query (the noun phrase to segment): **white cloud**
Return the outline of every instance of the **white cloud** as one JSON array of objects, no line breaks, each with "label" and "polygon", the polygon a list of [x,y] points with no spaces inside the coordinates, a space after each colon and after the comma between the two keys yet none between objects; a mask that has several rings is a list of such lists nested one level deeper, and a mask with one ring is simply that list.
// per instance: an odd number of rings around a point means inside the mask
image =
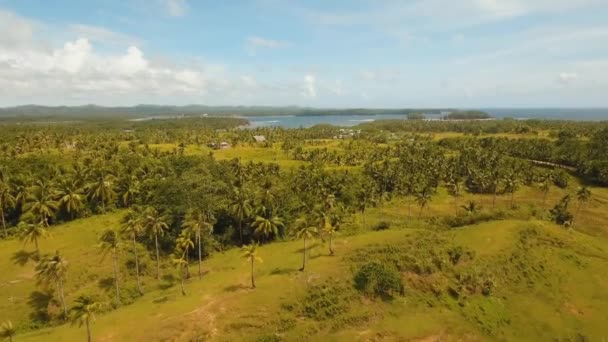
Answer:
[{"label": "white cloud", "polygon": [[313,98],[317,97],[316,81],[316,77],[312,74],[306,74],[304,77],[304,81],[302,94],[306,97]]},{"label": "white cloud", "polygon": [[184,16],[186,13],[187,5],[186,0],[165,0],[165,5],[167,9],[170,16],[177,17]]},{"label": "white cloud", "polygon": [[561,72],[558,76],[558,80],[561,84],[565,84],[566,85],[571,83],[572,82],[577,80],[579,76],[578,73],[574,72]]},{"label": "white cloud", "polygon": [[90,41],[95,43],[99,43],[119,46],[138,45],[142,44],[140,40],[132,36],[112,31],[102,27],[80,24],[72,24],[67,28],[74,36],[86,38]]},{"label": "white cloud", "polygon": [[259,49],[275,49],[283,47],[288,43],[280,41],[256,36],[251,36],[246,39],[246,49],[251,56],[256,55]]}]

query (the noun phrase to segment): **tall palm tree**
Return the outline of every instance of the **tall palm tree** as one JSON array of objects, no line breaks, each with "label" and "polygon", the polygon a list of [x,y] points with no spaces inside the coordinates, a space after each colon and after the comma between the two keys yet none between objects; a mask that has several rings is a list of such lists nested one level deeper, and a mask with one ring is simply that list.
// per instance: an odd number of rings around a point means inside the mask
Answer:
[{"label": "tall palm tree", "polygon": [[181,293],[185,296],[186,294],[184,284],[184,273],[183,275],[184,269],[188,269],[188,263],[185,257],[185,253],[181,251],[179,247],[178,246],[178,251],[180,251],[180,253],[175,252],[178,254],[178,257],[173,258],[172,261],[173,265],[175,266],[179,276],[180,280]]},{"label": "tall palm tree", "polygon": [[137,250],[137,244],[136,240],[142,234],[144,229],[142,219],[142,213],[136,209],[130,209],[122,220],[122,229],[121,233],[132,242],[132,250],[134,254],[137,285],[138,291],[142,296],[143,290],[141,285],[139,269],[139,260]]},{"label": "tall palm tree", "polygon": [[190,278],[190,274],[188,266],[189,254],[189,250],[194,248],[194,243],[192,240],[192,232],[188,229],[183,229],[180,233],[179,237],[176,240],[176,246],[182,251],[184,255],[183,257],[186,263],[186,268],[185,266],[186,274],[187,278]]},{"label": "tall palm tree", "polygon": [[547,173],[542,176],[541,177],[539,185],[542,192],[543,193],[542,206],[543,211],[545,210],[546,200],[551,187],[551,185],[553,182],[551,175],[551,174]]},{"label": "tall palm tree", "polygon": [[251,278],[251,286],[252,288],[256,288],[254,276],[254,265],[255,261],[262,262],[264,261],[258,255],[258,245],[259,244],[256,243],[248,245],[242,247],[241,249],[243,258],[250,262]]},{"label": "tall palm tree", "polygon": [[30,194],[26,203],[26,210],[32,214],[35,217],[39,218],[41,223],[48,227],[49,225],[49,219],[54,217],[55,214],[59,207],[59,203],[53,199],[53,191],[45,185],[36,185]]},{"label": "tall palm tree", "polygon": [[277,216],[269,217],[271,218],[266,218],[261,216],[257,216],[255,220],[252,224],[252,228],[254,229],[254,235],[258,236],[263,236],[267,238],[273,235],[277,236],[279,232],[279,228],[284,227],[282,220]]},{"label": "tall palm tree", "polygon": [[425,186],[422,190],[416,193],[416,201],[420,207],[419,217],[421,217],[424,209],[425,209],[432,198],[432,195],[431,188]]},{"label": "tall palm tree", "polygon": [[104,257],[108,253],[112,253],[113,270],[113,274],[115,286],[115,295],[116,305],[119,306],[120,304],[120,295],[118,273],[118,266],[117,262],[118,256],[118,250],[120,246],[120,242],[118,234],[115,230],[110,228],[104,231],[101,236],[99,240],[99,246],[101,249]]},{"label": "tall palm tree", "polygon": [[184,221],[181,227],[188,229],[195,232],[196,237],[196,241],[198,249],[198,270],[199,280],[202,276],[202,272],[201,268],[202,262],[202,245],[203,235],[211,235],[213,231],[213,217],[210,213],[204,214],[201,210],[197,209],[191,209],[186,213]]},{"label": "tall palm tree", "polygon": [[0,218],[2,225],[3,230],[5,235],[7,234],[6,231],[5,212],[13,208],[16,204],[16,200],[11,193],[10,188],[6,182],[0,180]]},{"label": "tall palm tree", "polygon": [[39,244],[39,240],[49,236],[48,230],[46,228],[42,223],[34,224],[30,223],[20,222],[18,226],[20,233],[20,239],[25,243],[33,243],[35,247],[36,255],[38,256],[40,255]]},{"label": "tall palm tree", "polygon": [[0,339],[4,340],[8,339],[11,342],[13,341],[13,338],[16,334],[16,330],[11,321],[4,321],[0,326]]},{"label": "tall palm tree", "polygon": [[71,320],[72,324],[78,324],[79,327],[85,325],[87,332],[87,342],[92,342],[91,324],[95,319],[96,314],[102,310],[102,304],[96,301],[92,297],[85,295],[80,295],[75,301],[73,306],[70,310],[71,316]]},{"label": "tall palm tree", "polygon": [[153,236],[155,241],[156,256],[157,268],[157,273],[156,278],[159,279],[160,277],[160,262],[159,247],[158,240],[159,236],[163,236],[165,232],[169,227],[165,221],[165,217],[160,214],[156,209],[152,207],[148,207],[145,211],[144,218],[144,224],[145,228],[149,235]]},{"label": "tall palm tree", "polygon": [[67,308],[65,300],[64,287],[68,266],[68,262],[56,251],[55,255],[52,256],[48,255],[43,257],[38,263],[35,269],[36,273],[37,282],[46,286],[57,287],[59,291],[60,299],[64,314],[64,316],[67,320]]},{"label": "tall palm tree", "polygon": [[59,203],[72,218],[82,209],[85,197],[81,187],[80,188],[75,180],[67,180],[61,184],[60,191]]},{"label": "tall palm tree", "polygon": [[304,271],[306,266],[307,246],[307,239],[313,239],[316,234],[318,230],[317,227],[311,225],[304,219],[299,221],[300,227],[296,233],[296,237],[299,239],[303,239],[304,246],[303,251],[303,264],[299,271]]},{"label": "tall palm tree", "polygon": [[578,202],[578,205],[575,218],[574,221],[579,217],[579,214],[583,206],[583,204],[587,203],[590,200],[591,196],[591,192],[588,187],[584,186],[579,188],[576,194],[576,198]]},{"label": "tall palm tree", "polygon": [[247,194],[244,189],[240,188],[235,188],[233,195],[233,201],[229,209],[236,218],[238,226],[240,241],[243,245],[243,237],[242,224],[245,219],[250,215],[252,209],[250,200]]},{"label": "tall palm tree", "polygon": [[329,237],[328,242],[329,240],[329,252],[332,257],[334,255],[333,242],[333,237],[337,232],[337,230],[339,226],[339,221],[334,221],[329,214],[323,214],[323,227],[322,229],[323,233]]},{"label": "tall palm tree", "polygon": [[108,172],[107,172],[102,169],[95,169],[93,172],[93,178],[92,182],[87,185],[88,193],[89,198],[98,202],[101,206],[102,212],[105,212],[106,205],[110,204],[116,195],[114,188],[114,176]]}]

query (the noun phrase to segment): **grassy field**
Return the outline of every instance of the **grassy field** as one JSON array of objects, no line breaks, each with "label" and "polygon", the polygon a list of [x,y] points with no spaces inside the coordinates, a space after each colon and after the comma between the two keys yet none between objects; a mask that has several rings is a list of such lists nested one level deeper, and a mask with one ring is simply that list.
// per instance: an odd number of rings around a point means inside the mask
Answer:
[{"label": "grassy field", "polygon": [[[204,277],[198,281],[192,264],[193,277],[186,282],[187,297],[181,296],[171,268],[163,264],[164,280],[157,281],[153,278],[154,262],[143,249],[145,295],[129,303],[135,291],[134,275],[125,265],[132,257],[126,252],[121,255],[121,287],[126,305],[98,317],[93,326],[95,341],[144,340],[260,340],[273,341],[279,337],[284,340],[394,340],[404,338],[435,340],[547,340],[586,337],[593,341],[608,337],[606,330],[608,303],[608,244],[606,237],[608,192],[604,189],[593,189],[593,199],[583,210],[575,230],[567,230],[533,217],[542,195],[536,188],[522,188],[516,196],[517,209],[507,209],[509,198],[500,196],[496,205],[504,211],[504,219],[448,230],[442,229],[438,217],[450,215],[458,209],[453,198],[443,191],[434,197],[429,208],[422,212],[407,199],[399,198],[367,211],[365,227],[361,214],[355,215],[336,241],[337,256],[328,256],[327,245],[318,240],[310,252],[310,263],[305,273],[297,271],[301,264],[301,241],[280,242],[261,247],[260,255],[265,261],[256,265],[257,289],[249,290],[249,272],[237,249],[214,255],[204,262]],[[509,275],[496,274],[496,291],[490,297],[472,296],[462,303],[444,295],[439,296],[420,289],[420,279],[406,278],[406,295],[387,301],[360,298],[352,289],[353,255],[381,245],[402,246],[412,239],[437,234],[450,243],[475,250],[475,266],[499,270],[510,264]],[[102,230],[118,225],[122,212],[110,214],[79,220],[53,228],[51,238],[40,243],[43,252],[61,251],[71,264],[66,289],[68,304],[81,293],[94,293],[107,302],[112,302],[110,258],[103,259],[96,243]],[[23,332],[18,338],[24,341],[69,341],[84,338],[84,328],[67,325],[27,332],[36,301],[31,293],[37,289],[32,264],[15,265],[17,251],[33,249],[14,240],[0,242],[1,293],[0,320],[11,319]],[[323,320],[303,316],[298,307],[310,297],[309,292],[327,283],[355,296],[342,315]],[[532,227],[541,234],[539,248],[524,261],[540,269],[519,269],[517,263],[511,265],[508,256],[519,256],[522,233]],[[470,196],[458,200],[475,199],[490,211],[491,197]],[[566,191],[553,189],[548,200],[548,206],[558,200]],[[382,221],[390,223],[390,230],[376,232],[369,230]],[[523,274],[533,275],[524,286],[518,283]]]},{"label": "grassy field", "polygon": [[[122,307],[99,315],[93,326],[94,341],[183,341],[202,340],[225,341],[306,341],[311,340],[340,341],[447,340],[600,341],[608,339],[608,242],[608,188],[591,188],[592,199],[580,209],[573,230],[550,224],[541,206],[542,192],[534,187],[522,187],[516,192],[512,209],[509,196],[499,196],[493,209],[493,196],[466,194],[457,200],[440,187],[427,208],[421,211],[412,198],[397,198],[348,219],[335,243],[337,256],[329,257],[326,243],[317,240],[310,252],[310,262],[305,272],[299,272],[302,245],[300,241],[285,241],[262,246],[259,253],[265,262],[256,265],[257,290],[249,289],[249,270],[238,249],[215,254],[204,262],[204,277],[198,280],[195,264],[191,265],[192,278],[186,281],[187,296],[181,296],[175,272],[166,261],[162,264],[162,280],[154,279],[155,263],[150,252],[140,248],[145,296],[137,297],[131,254],[125,250],[119,257]],[[0,242],[0,321],[11,320],[19,330],[18,341],[71,341],[85,338],[84,328],[67,325],[39,328],[32,322],[39,308],[59,310],[35,283],[34,263],[22,261],[33,248],[14,239]],[[113,299],[111,258],[103,256],[96,243],[103,229],[119,226],[123,212],[118,211],[51,227],[52,237],[39,243],[43,253],[61,252],[70,263],[66,291],[68,306],[79,294],[93,294],[109,304]],[[353,289],[353,271],[360,266],[355,260],[386,246],[406,251],[397,255],[402,259],[439,247],[460,247],[473,251],[475,258],[469,262],[424,276],[403,272],[406,295],[387,300],[364,298]],[[213,151],[205,147],[186,146],[185,154],[202,155],[212,152],[218,160],[239,158],[244,162],[275,162],[288,169],[305,163],[293,160],[281,149],[243,146]],[[479,275],[481,271],[490,273],[496,289],[488,296],[477,294],[454,298],[447,290],[465,274]],[[446,218],[463,213],[461,206],[471,199],[479,204],[488,221],[447,229]],[[567,189],[551,188],[544,209],[552,208],[565,194],[573,194],[581,184],[573,177]],[[303,306],[311,302],[322,306],[343,303],[331,317],[307,313]],[[341,148],[338,142],[329,140],[306,148]],[[171,152],[178,146],[168,144],[150,146]],[[381,221],[390,226],[388,230],[372,231]],[[320,296],[329,302],[315,303]]]}]

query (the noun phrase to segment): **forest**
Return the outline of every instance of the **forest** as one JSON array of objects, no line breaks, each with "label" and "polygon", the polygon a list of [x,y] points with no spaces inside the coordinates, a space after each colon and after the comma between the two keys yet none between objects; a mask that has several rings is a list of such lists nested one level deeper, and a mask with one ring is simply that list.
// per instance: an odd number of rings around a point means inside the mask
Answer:
[{"label": "forest", "polygon": [[[62,123],[5,123],[0,126],[0,244],[3,270],[7,270],[0,283],[12,299],[0,304],[1,336],[18,340],[59,340],[100,333],[107,339],[166,340],[241,340],[268,341],[333,338],[349,341],[353,334],[370,334],[370,340],[389,338],[448,340],[599,340],[606,332],[608,240],[608,123],[534,120],[448,121],[392,120],[363,123],[342,139],[343,128],[326,125],[303,128],[244,128],[246,119],[209,117],[134,122],[116,119]],[[121,320],[143,311],[161,316],[138,316],[140,324],[149,319],[149,330],[130,331]],[[413,321],[428,317],[424,324],[400,328],[394,319]],[[523,316],[534,315],[535,323],[522,330]],[[470,119],[478,113],[454,113],[454,119]],[[573,288],[574,281],[587,283],[584,288]],[[214,147],[226,141],[226,150]],[[529,307],[522,303],[537,297]],[[557,317],[545,313],[559,310]]]}]

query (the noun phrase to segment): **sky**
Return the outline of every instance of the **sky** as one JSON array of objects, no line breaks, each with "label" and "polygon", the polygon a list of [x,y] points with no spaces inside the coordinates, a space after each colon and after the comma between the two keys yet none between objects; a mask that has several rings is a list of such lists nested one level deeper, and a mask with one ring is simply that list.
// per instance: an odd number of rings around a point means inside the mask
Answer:
[{"label": "sky", "polygon": [[0,0],[0,107],[28,104],[123,106],[141,104],[269,105],[276,106],[410,108],[417,107],[608,107],[608,0],[292,0],[87,0]]}]

